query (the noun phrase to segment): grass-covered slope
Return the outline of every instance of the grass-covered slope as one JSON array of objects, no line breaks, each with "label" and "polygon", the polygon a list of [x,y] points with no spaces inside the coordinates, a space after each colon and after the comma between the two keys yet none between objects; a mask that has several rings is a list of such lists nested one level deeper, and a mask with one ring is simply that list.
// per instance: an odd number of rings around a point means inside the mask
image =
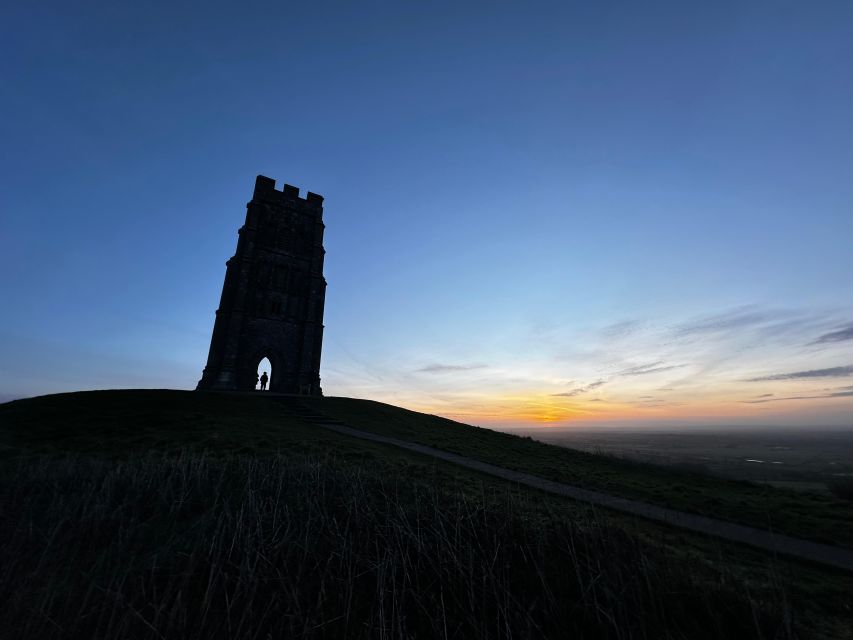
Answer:
[{"label": "grass-covered slope", "polygon": [[475,427],[377,402],[345,398],[323,398],[304,401],[317,411],[341,420],[354,427],[424,444],[501,466],[538,475],[550,479],[694,513],[781,532],[797,537],[853,548],[853,503],[834,498],[710,476],[588,453],[547,444],[513,435]]},{"label": "grass-covered slope", "polygon": [[269,452],[282,447],[302,449],[317,445],[326,435],[292,417],[277,404],[266,399],[242,394],[212,394],[165,390],[127,390],[67,393],[16,401],[0,405],[0,455],[24,455],[74,452],[119,456],[136,455],[150,451],[206,450],[216,455],[227,455],[235,453]]},{"label": "grass-covered slope", "polygon": [[[782,532],[793,536],[853,548],[853,503],[840,499],[713,477],[577,451],[372,401],[335,397],[300,400],[314,410],[357,428],[431,446],[498,465],[563,482],[694,513]],[[377,447],[349,441],[299,421],[282,398],[235,394],[200,393],[160,390],[66,393],[0,405],[0,455],[57,451],[96,452],[123,455],[149,450],[175,450],[190,447],[219,454],[267,452],[286,447],[290,450],[327,452],[343,447],[349,453]]]},{"label": "grass-covered slope", "polygon": [[[853,581],[714,542],[594,510],[389,447],[341,436],[295,419],[275,397],[160,391],[118,391],[58,395],[0,404],[0,637],[19,638],[541,638],[754,638],[851,638],[851,613],[845,606]],[[395,434],[446,448],[479,441],[485,450],[501,449],[509,459],[514,443],[522,460],[529,442],[374,403],[327,398],[321,405],[363,428],[389,428]]]}]

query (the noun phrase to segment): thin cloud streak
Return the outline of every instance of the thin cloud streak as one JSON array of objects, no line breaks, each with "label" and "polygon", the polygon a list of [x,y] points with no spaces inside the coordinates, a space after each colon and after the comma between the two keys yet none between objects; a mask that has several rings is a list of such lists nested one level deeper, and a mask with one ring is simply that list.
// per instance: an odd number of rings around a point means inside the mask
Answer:
[{"label": "thin cloud streak", "polygon": [[416,370],[416,372],[423,373],[442,373],[467,371],[485,368],[488,365],[482,364],[458,365],[451,364],[438,363],[425,366]]},{"label": "thin cloud streak", "polygon": [[601,330],[601,335],[608,339],[612,339],[623,338],[637,331],[641,325],[639,320],[625,320],[608,325]]},{"label": "thin cloud streak", "polygon": [[752,345],[761,346],[771,341],[788,340],[792,344],[799,339],[804,340],[819,330],[826,331],[826,315],[815,310],[799,309],[784,309],[762,308],[757,305],[747,305],[719,313],[700,316],[675,327],[673,333],[676,338],[692,338],[735,339],[748,340]]},{"label": "thin cloud streak", "polygon": [[686,335],[710,333],[725,331],[758,325],[778,319],[778,314],[768,310],[758,310],[753,306],[748,306],[717,314],[705,316],[683,324],[676,329],[677,335]]},{"label": "thin cloud streak", "polygon": [[773,381],[790,380],[796,380],[818,378],[828,378],[853,376],[853,364],[846,366],[834,367],[823,369],[819,369],[786,373],[776,374],[746,379],[749,382]]},{"label": "thin cloud streak", "polygon": [[552,397],[574,397],[593,390],[600,387],[606,383],[606,380],[599,380],[585,386],[566,392],[551,394]]},{"label": "thin cloud streak", "polygon": [[821,344],[838,342],[850,340],[853,340],[853,323],[852,323],[838,330],[826,333],[817,338],[812,344]]},{"label": "thin cloud streak", "polygon": [[822,399],[844,397],[853,397],[853,391],[840,391],[827,394],[804,396],[793,396],[751,400],[743,401],[743,403],[750,404],[761,404],[770,402],[774,402],[794,400],[799,400]]},{"label": "thin cloud streak", "polygon": [[628,376],[635,376],[644,375],[662,372],[684,367],[685,365],[664,365],[663,361],[659,361],[650,364],[634,366],[619,372],[619,375]]}]

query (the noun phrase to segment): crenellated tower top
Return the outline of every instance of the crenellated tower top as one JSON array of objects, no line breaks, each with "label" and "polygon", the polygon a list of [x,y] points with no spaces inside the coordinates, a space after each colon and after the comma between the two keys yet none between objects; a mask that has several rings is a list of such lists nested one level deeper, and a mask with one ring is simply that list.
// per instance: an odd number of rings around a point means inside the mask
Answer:
[{"label": "crenellated tower top", "polygon": [[274,179],[261,175],[257,175],[253,196],[253,200],[265,200],[275,202],[295,201],[301,204],[316,207],[321,207],[324,199],[321,195],[309,191],[305,198],[301,198],[299,188],[285,183],[280,191],[275,188],[276,182]]}]

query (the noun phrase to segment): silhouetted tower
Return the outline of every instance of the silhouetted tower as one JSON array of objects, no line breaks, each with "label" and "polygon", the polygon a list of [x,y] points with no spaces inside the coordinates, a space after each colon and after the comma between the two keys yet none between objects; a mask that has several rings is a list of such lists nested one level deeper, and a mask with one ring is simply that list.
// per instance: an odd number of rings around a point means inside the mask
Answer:
[{"label": "silhouetted tower", "polygon": [[216,390],[253,390],[257,381],[257,367],[265,356],[271,362],[270,391],[322,396],[319,373],[321,356],[325,288],[322,207],[323,197],[309,191],[304,199],[299,197],[299,188],[287,185],[277,192],[274,179],[258,175],[252,200],[248,204],[245,224],[239,231],[236,253],[226,264],[227,268],[219,307],[217,311],[207,364],[197,388]]}]

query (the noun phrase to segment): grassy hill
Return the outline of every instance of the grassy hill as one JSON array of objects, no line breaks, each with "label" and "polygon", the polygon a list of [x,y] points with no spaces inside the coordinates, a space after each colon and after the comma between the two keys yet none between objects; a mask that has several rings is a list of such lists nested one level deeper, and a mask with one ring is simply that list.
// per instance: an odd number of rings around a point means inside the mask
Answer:
[{"label": "grassy hill", "polygon": [[343,398],[323,398],[304,401],[317,411],[341,420],[354,427],[431,446],[501,466],[538,475],[549,479],[693,513],[727,520],[843,547],[853,548],[853,503],[826,496],[731,480],[659,466],[587,453],[491,430],[474,427],[431,415],[427,415],[372,401]]},{"label": "grassy hill", "polygon": [[[112,391],[54,395],[0,405],[0,602],[0,637],[33,638],[500,637],[681,638],[833,638],[852,637],[851,578],[542,494],[391,447],[348,438],[303,422],[276,396],[163,391]],[[341,419],[351,426],[417,442],[554,479],[708,515],[783,529],[790,534],[851,546],[851,506],[826,499],[672,471],[581,453],[364,400],[326,398],[306,400],[313,411]]]}]

